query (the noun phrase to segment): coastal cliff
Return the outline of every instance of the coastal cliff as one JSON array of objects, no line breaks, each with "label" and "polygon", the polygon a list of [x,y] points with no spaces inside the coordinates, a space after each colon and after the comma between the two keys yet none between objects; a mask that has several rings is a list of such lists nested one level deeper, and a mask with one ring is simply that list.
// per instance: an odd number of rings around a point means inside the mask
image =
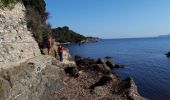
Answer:
[{"label": "coastal cliff", "polygon": [[[42,55],[37,42],[33,36],[31,31],[27,27],[27,21],[25,18],[26,11],[25,6],[21,3],[16,3],[12,9],[0,8],[0,40],[1,38],[0,45],[0,100],[64,100],[62,99],[71,100],[80,100],[89,99],[98,100],[109,99],[118,100],[116,99],[123,100],[142,100],[146,99],[142,97],[137,93],[137,88],[132,78],[127,78],[126,80],[122,80],[114,74],[110,73],[112,69],[107,68],[102,65],[96,67],[96,61],[91,62],[87,62],[86,63],[87,59],[81,59],[74,61],[70,61],[69,51],[67,50],[64,51],[64,61],[60,62],[53,57],[48,55]],[[81,64],[82,69],[79,69],[80,65],[80,61],[84,61]],[[71,73],[69,72],[71,68]],[[89,70],[94,69],[89,72]]]},{"label": "coastal cliff", "polygon": [[33,37],[31,31],[28,30],[27,26],[27,22],[25,17],[26,15],[26,10],[23,4],[21,3],[17,3],[12,10],[7,8],[0,8],[0,66],[1,64],[0,68],[3,68],[19,64],[20,63],[26,61],[26,60],[36,56],[40,55],[40,51],[37,43]]}]

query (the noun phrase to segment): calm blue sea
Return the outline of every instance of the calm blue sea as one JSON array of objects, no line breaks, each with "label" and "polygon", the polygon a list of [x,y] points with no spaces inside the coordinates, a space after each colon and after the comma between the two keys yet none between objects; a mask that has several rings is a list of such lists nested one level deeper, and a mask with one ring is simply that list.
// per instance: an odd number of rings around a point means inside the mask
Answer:
[{"label": "calm blue sea", "polygon": [[104,56],[109,56],[113,57],[113,62],[120,64],[124,64],[125,68],[121,69],[117,69],[116,71],[122,79],[126,78],[127,76],[131,76],[134,78],[135,82],[138,87],[138,90],[141,95],[150,99],[151,100],[170,100],[170,58],[168,59],[165,55],[169,50],[170,52],[170,38],[139,38],[137,39],[116,39],[100,40],[99,42],[93,43],[88,43],[80,45],[76,44],[67,45],[67,46],[70,50],[70,52],[73,57],[78,54],[84,57],[99,58],[106,57]]}]

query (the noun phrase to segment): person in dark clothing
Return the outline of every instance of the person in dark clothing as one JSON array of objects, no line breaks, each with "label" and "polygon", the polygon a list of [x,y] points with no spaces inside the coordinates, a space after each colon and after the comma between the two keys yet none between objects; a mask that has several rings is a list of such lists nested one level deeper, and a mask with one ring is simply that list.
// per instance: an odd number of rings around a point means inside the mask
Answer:
[{"label": "person in dark clothing", "polygon": [[63,60],[63,54],[64,48],[60,45],[59,44],[58,51],[58,52],[60,59],[61,63]]},{"label": "person in dark clothing", "polygon": [[50,37],[48,37],[48,42],[47,46],[48,50],[48,55],[50,55],[52,44],[52,38]]}]

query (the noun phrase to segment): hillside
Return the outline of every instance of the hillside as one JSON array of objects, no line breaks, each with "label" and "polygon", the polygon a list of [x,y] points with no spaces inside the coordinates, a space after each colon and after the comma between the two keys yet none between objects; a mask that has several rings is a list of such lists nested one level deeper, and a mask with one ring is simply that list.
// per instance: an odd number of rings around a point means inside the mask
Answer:
[{"label": "hillside", "polygon": [[80,35],[80,34],[73,31],[68,28],[70,27],[65,26],[64,27],[60,27],[53,29],[52,30],[52,35],[55,39],[57,41],[63,43],[67,42],[76,43],[86,40],[86,37],[82,35]]}]

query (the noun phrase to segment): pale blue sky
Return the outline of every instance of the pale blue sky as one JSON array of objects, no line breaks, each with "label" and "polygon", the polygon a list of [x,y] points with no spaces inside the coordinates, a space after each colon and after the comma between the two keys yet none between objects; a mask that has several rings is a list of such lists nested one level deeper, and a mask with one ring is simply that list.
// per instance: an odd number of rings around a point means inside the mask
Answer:
[{"label": "pale blue sky", "polygon": [[142,37],[147,37],[161,35],[170,33],[170,0],[45,0],[47,5],[47,10],[50,14],[50,17],[49,22],[51,23],[53,27],[64,26],[68,26],[73,30],[86,36],[95,36],[103,38],[121,38]]}]

